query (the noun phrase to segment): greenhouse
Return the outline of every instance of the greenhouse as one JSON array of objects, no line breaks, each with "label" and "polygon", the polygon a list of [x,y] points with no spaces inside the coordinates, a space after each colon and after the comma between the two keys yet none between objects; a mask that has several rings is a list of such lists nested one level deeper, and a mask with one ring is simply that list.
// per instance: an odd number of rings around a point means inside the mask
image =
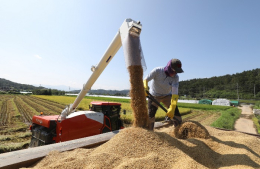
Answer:
[{"label": "greenhouse", "polygon": [[211,100],[203,99],[199,101],[199,104],[206,104],[211,105],[212,103],[212,101]]},{"label": "greenhouse", "polygon": [[238,105],[239,107],[239,101],[230,101],[230,105],[233,106],[237,107]]}]

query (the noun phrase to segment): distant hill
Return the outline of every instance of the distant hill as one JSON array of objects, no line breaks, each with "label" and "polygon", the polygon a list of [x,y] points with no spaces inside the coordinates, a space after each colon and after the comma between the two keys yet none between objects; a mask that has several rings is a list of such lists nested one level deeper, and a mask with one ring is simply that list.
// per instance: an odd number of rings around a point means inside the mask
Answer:
[{"label": "distant hill", "polygon": [[65,93],[65,91],[62,91],[54,89],[50,89],[43,87],[36,87],[32,85],[16,83],[17,82],[12,82],[12,81],[1,78],[0,79],[0,93],[18,94],[22,91],[32,92],[33,94],[40,95],[64,95]]},{"label": "distant hill", "polygon": [[[105,95],[120,96],[128,96],[129,94],[129,90],[108,90],[100,89],[96,89],[94,90],[90,90],[88,93],[91,95]],[[68,92],[71,93],[77,94],[81,91],[79,90],[76,90]]]},{"label": "distant hill", "polygon": [[46,89],[43,87],[36,87],[32,85],[24,84],[22,84],[10,81],[11,80],[7,80],[3,78],[0,78],[0,90],[5,91],[13,90],[22,91],[22,90],[31,91],[35,89]]},{"label": "distant hill", "polygon": [[[230,75],[228,74],[223,76],[207,78],[195,79],[180,81],[179,90],[179,96],[185,96],[189,98],[195,98],[199,99],[206,98],[217,98],[240,99],[260,99],[260,69],[252,69],[254,70],[245,71],[241,73],[238,73]],[[0,78],[0,90],[21,90],[32,91],[36,94],[42,93],[43,94],[52,94],[56,93],[60,95],[66,92],[57,90],[53,90],[47,89],[43,87],[36,87],[32,85],[22,84],[17,83],[4,79]],[[95,90],[91,90],[87,93],[94,95],[106,95],[121,96],[125,96],[129,95],[129,90],[110,90],[99,89]],[[74,93],[78,94],[81,90],[75,90],[68,93]]]}]

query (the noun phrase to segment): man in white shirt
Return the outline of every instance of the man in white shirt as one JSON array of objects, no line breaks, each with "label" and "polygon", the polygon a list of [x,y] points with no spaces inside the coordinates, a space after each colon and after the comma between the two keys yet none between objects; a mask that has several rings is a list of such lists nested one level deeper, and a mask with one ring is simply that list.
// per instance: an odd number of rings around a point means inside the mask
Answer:
[{"label": "man in white shirt", "polygon": [[[173,122],[175,126],[179,125],[182,121],[182,119],[177,106],[177,102],[179,97],[178,94],[179,81],[179,77],[176,73],[183,73],[182,65],[180,60],[178,59],[171,59],[167,64],[165,67],[157,67],[152,70],[145,78],[143,82],[144,82],[144,86],[145,90],[149,91],[158,102],[162,102],[168,109],[168,111],[166,114]],[[150,130],[153,130],[154,126],[155,119],[155,115],[158,108],[158,104],[157,106],[152,100],[148,99],[148,109],[150,125]],[[148,82],[151,81],[151,86],[149,90],[148,86]],[[145,93],[147,96],[146,92]],[[172,118],[175,117],[174,119]]]}]

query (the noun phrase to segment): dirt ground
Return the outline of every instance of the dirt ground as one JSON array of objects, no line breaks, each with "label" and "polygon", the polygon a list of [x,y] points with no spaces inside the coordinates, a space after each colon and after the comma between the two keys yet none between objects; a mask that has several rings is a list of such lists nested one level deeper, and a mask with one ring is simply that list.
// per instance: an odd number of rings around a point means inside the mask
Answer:
[{"label": "dirt ground", "polygon": [[235,130],[238,131],[244,132],[248,133],[257,134],[257,132],[255,128],[252,119],[251,121],[251,117],[253,114],[252,108],[248,105],[244,105],[241,107],[239,107],[242,111],[240,118],[236,121],[235,126]]}]

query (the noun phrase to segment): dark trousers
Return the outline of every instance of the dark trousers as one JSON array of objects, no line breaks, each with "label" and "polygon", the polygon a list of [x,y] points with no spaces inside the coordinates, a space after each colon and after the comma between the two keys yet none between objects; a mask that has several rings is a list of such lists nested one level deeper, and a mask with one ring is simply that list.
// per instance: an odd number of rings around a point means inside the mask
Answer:
[{"label": "dark trousers", "polygon": [[[148,99],[148,112],[150,123],[150,129],[153,130],[154,126],[155,119],[155,115],[158,109],[158,105],[152,101],[153,100]],[[154,97],[159,103],[162,102],[168,109],[171,104],[171,95],[166,95],[168,96],[156,96],[158,97],[154,96]],[[176,107],[174,116],[180,121],[182,121],[181,115],[177,106]]]}]

